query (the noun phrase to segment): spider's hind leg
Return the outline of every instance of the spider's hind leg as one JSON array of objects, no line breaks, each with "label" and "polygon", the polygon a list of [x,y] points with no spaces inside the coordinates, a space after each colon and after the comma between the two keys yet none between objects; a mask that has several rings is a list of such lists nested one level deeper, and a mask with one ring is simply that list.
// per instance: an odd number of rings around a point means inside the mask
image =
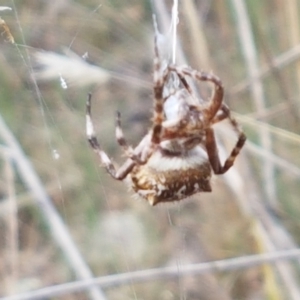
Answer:
[{"label": "spider's hind leg", "polygon": [[206,129],[206,146],[209,159],[211,165],[213,169],[215,174],[223,174],[228,171],[231,166],[233,165],[235,160],[246,141],[246,137],[244,133],[240,128],[238,124],[234,118],[230,115],[230,111],[226,104],[222,104],[220,109],[220,113],[215,116],[212,121],[212,125],[225,119],[228,119],[234,130],[238,135],[238,140],[235,146],[226,160],[223,166],[221,164],[218,153],[217,146],[215,139],[215,135],[213,129],[211,128]]}]

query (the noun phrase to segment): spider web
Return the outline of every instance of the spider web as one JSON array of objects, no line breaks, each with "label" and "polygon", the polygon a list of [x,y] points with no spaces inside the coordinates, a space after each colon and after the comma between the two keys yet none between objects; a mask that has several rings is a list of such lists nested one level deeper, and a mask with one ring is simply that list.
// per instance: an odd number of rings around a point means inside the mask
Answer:
[{"label": "spider web", "polygon": [[[185,1],[179,4],[179,26],[170,30],[171,1],[81,1],[55,1],[37,4],[13,1],[2,3],[13,10],[0,10],[1,16],[16,44],[10,43],[6,28],[1,27],[1,118],[0,122],[2,179],[1,184],[1,255],[0,274],[1,278],[0,299],[39,299],[43,297],[58,297],[65,299],[236,299],[256,296],[262,299],[277,295],[274,299],[299,299],[299,285],[296,280],[298,273],[290,263],[277,264],[279,258],[299,258],[297,247],[300,206],[298,201],[300,168],[299,153],[298,91],[293,79],[286,83],[286,78],[297,78],[297,70],[289,64],[299,57],[299,46],[278,40],[277,48],[270,51],[268,42],[274,34],[271,29],[272,18],[285,10],[273,8],[264,19],[266,23],[254,26],[250,9],[265,12],[265,5],[244,7],[241,1],[231,1],[231,7],[211,1]],[[85,102],[88,92],[92,90],[95,101],[93,112],[99,138],[105,150],[120,164],[123,160],[114,137],[114,118],[116,109],[122,113],[123,126],[129,141],[135,146],[149,128],[152,109],[151,79],[153,52],[153,14],[155,10],[160,30],[165,33],[166,55],[180,64],[186,62],[197,69],[212,70],[223,80],[227,93],[227,100],[247,133],[248,143],[233,169],[226,176],[214,179],[212,194],[202,194],[171,206],[149,207],[147,203],[132,198],[125,185],[114,181],[97,164],[85,138]],[[236,140],[223,122],[217,127],[221,158],[225,158]],[[262,41],[262,28],[269,28],[268,38]],[[259,267],[260,262],[272,260],[272,266]],[[207,99],[206,86],[200,86],[203,99]],[[236,31],[244,48],[236,45]],[[99,287],[92,285],[92,278],[98,278]],[[219,264],[202,264],[220,259]],[[210,273],[215,268],[227,273]],[[178,37],[177,48],[174,44],[174,34]],[[228,13],[233,8],[235,19]],[[272,255],[259,256],[274,250]],[[259,40],[254,42],[253,31]],[[8,296],[20,294],[14,298]]]}]

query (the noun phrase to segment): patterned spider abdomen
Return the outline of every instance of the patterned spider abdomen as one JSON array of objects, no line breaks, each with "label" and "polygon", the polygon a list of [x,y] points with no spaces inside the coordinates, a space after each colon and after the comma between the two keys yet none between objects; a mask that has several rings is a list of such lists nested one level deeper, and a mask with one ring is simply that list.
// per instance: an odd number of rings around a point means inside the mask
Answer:
[{"label": "patterned spider abdomen", "polygon": [[129,176],[131,180],[130,184],[133,191],[146,200],[153,206],[161,202],[166,202],[179,201],[199,192],[211,192],[211,187],[210,183],[211,175],[211,168],[204,151],[199,145],[186,153],[176,156],[165,155],[165,154],[158,150],[154,152],[145,165],[136,165],[133,169]]}]

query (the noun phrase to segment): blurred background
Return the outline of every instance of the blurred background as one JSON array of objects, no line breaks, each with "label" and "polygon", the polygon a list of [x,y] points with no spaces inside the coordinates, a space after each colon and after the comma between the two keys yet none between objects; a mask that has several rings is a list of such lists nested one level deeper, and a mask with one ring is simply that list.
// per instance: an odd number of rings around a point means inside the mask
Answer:
[{"label": "blurred background", "polygon": [[[185,201],[151,207],[146,201],[135,199],[124,183],[113,180],[99,164],[85,138],[85,104],[88,92],[93,92],[93,116],[98,137],[107,152],[119,166],[125,160],[115,139],[114,127],[115,111],[121,111],[124,132],[132,145],[136,145],[146,133],[151,123],[152,110],[153,12],[157,17],[160,30],[165,33],[169,30],[172,1],[146,0],[89,0],[25,1],[4,0],[0,3],[13,9],[0,11],[0,15],[16,42],[12,44],[8,30],[2,23],[0,41],[0,155],[0,297],[19,294],[75,280],[170,266],[180,266],[255,254],[297,248],[300,240],[300,157],[299,153],[300,137],[299,85],[300,81],[300,1],[216,0],[179,0],[178,49],[177,64],[185,63],[196,69],[212,71],[222,79],[226,92],[225,99],[248,137],[247,143],[232,169],[224,176],[213,177],[213,193],[196,195]],[[273,264],[177,278],[156,278],[140,283],[128,280],[125,284],[112,284],[104,289],[84,289],[80,291],[27,299],[235,299],[300,299],[300,261],[273,262]],[[216,126],[222,159],[231,151],[236,138],[225,121]],[[210,89],[202,84],[199,91],[203,99],[207,99]]]}]

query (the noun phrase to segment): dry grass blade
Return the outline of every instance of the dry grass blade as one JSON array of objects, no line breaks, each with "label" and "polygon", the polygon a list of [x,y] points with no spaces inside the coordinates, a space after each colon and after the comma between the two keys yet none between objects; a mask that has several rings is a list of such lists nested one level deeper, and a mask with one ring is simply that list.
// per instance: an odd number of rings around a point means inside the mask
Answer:
[{"label": "dry grass blade", "polygon": [[267,161],[271,161],[277,167],[297,177],[300,177],[300,168],[299,168],[293,164],[292,164],[278,156],[252,143],[248,142],[246,148],[250,153],[262,158]]},{"label": "dry grass blade", "polygon": [[193,41],[194,45],[192,49],[194,52],[194,56],[197,61],[197,65],[201,66],[202,69],[210,70],[213,65],[211,61],[211,56],[209,51],[209,47],[207,43],[207,40],[205,36],[205,31],[202,27],[201,20],[199,20],[199,16],[197,14],[197,10],[194,1],[188,0],[182,2],[183,9],[186,15],[187,15],[186,20],[189,24],[189,29],[188,33],[192,36],[189,38]]},{"label": "dry grass blade", "polygon": [[[237,23],[237,27],[244,57],[247,69],[248,76],[252,79],[250,87],[250,90],[258,113],[264,113],[266,106],[266,101],[262,81],[258,78],[259,68],[258,57],[253,35],[250,24],[249,15],[247,12],[246,4],[244,1],[232,0],[233,6],[236,12]],[[274,210],[279,209],[279,204],[276,191],[275,181],[274,164],[268,160],[263,160],[262,175],[268,203]],[[282,242],[283,236],[276,236],[272,235],[275,229],[283,229],[285,238],[288,234],[281,224],[274,222],[269,223],[270,227],[266,226],[265,221],[260,214],[265,210],[263,208],[256,211],[255,216],[259,216],[259,220],[257,219],[261,234],[266,227],[267,234],[261,236],[265,237],[266,248],[268,244],[268,240],[270,240],[270,245],[275,249],[279,249]],[[294,299],[299,299],[300,296],[300,292],[294,279],[292,273],[288,273],[286,269],[282,269],[278,267],[281,277],[287,286],[292,287],[289,291],[290,296]],[[272,152],[272,141],[270,133],[263,127],[259,127],[259,135],[262,148],[268,152]],[[267,217],[271,217],[269,213],[265,212]]]},{"label": "dry grass blade", "polygon": [[7,247],[7,255],[6,260],[9,266],[7,280],[3,280],[8,294],[12,294],[15,288],[18,276],[18,238],[18,226],[17,205],[15,192],[13,162],[10,155],[8,154],[8,150],[2,153],[4,153],[5,162],[6,188],[7,186],[8,204],[9,204],[7,214],[6,212],[5,218],[7,225],[8,230]]},{"label": "dry grass blade", "polygon": [[178,266],[144,270],[95,278],[87,280],[68,283],[50,287],[24,294],[10,297],[6,297],[0,298],[0,300],[36,300],[45,297],[54,297],[63,295],[69,293],[79,292],[88,288],[91,286],[98,285],[104,288],[115,287],[135,283],[139,283],[157,280],[166,280],[186,276],[194,276],[206,273],[222,272],[227,271],[232,271],[255,266],[267,263],[271,263],[288,260],[300,259],[300,249],[293,249],[284,251],[272,252],[263,254],[246,256],[222,260],[190,265],[181,265],[178,270]]},{"label": "dry grass blade", "polygon": [[[295,0],[290,0],[285,3],[286,8],[287,20],[289,28],[289,32],[288,30],[289,35],[288,37],[290,41],[291,46],[295,46],[299,44],[300,40],[300,33],[299,12],[299,1]],[[298,61],[294,64],[296,65],[296,70],[297,80],[299,83],[300,79],[300,62]]]},{"label": "dry grass blade", "polygon": [[108,81],[110,77],[108,71],[96,66],[94,66],[86,62],[83,58],[68,50],[65,55],[61,55],[53,52],[36,52],[34,56],[37,64],[38,65],[33,74],[37,80],[48,80],[60,78],[67,80],[68,84],[82,86],[94,83],[104,83]]},{"label": "dry grass blade", "polygon": [[0,11],[8,10],[12,10],[12,8],[10,7],[4,6],[0,6]]},{"label": "dry grass blade", "polygon": [[253,82],[255,80],[262,79],[264,78],[271,73],[274,68],[279,69],[281,69],[298,60],[300,56],[300,46],[299,44],[294,47],[281,54],[274,58],[271,64],[266,66],[262,67],[253,78],[246,79],[237,84],[233,87],[232,87],[229,92],[232,96],[233,95],[240,93],[250,86]]},{"label": "dry grass blade", "polygon": [[[10,149],[12,154],[12,158],[15,162],[21,176],[28,188],[34,196],[41,211],[49,225],[52,236],[64,254],[66,258],[75,272],[78,278],[85,279],[92,278],[92,274],[89,268],[80,254],[60,216],[48,196],[39,178],[36,174],[28,159],[26,157],[15,138],[7,127],[1,116],[0,117],[0,134],[3,140]],[[100,289],[93,287],[90,290],[91,299],[102,300],[106,299],[106,298]]]},{"label": "dry grass blade", "polygon": [[[261,113],[264,111],[266,106],[264,92],[262,83],[257,76],[259,69],[259,65],[256,48],[252,31],[250,24],[249,16],[247,12],[245,1],[231,0],[236,13],[237,25],[238,32],[246,65],[248,76],[253,80],[251,84],[251,93],[258,112]],[[265,162],[263,169],[263,178],[266,188],[267,198],[270,204],[275,207],[278,205],[274,180],[274,166],[269,162]],[[260,138],[262,146],[271,152],[272,143],[270,135],[265,129],[261,128],[260,133]]]}]

